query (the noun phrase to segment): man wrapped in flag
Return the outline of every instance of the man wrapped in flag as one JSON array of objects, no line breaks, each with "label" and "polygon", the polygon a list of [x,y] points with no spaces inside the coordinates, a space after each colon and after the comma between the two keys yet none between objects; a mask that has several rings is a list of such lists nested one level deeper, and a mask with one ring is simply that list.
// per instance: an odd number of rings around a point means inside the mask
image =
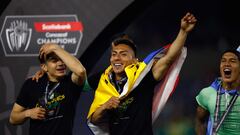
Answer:
[{"label": "man wrapped in flag", "polygon": [[200,92],[196,97],[196,100],[198,104],[196,118],[196,131],[197,135],[238,135],[240,132],[240,99],[238,98],[239,94],[240,82],[240,47],[236,50],[227,50],[222,53],[220,61],[220,71],[221,77],[217,78],[210,86],[203,89]]},{"label": "man wrapped in flag", "polygon": [[[157,117],[168,98],[174,88],[177,77],[186,56],[186,49],[183,49],[188,33],[193,29],[197,21],[193,14],[187,13],[181,20],[181,27],[177,37],[173,43],[169,46],[164,47],[148,55],[143,62],[139,62],[136,56],[136,47],[134,43],[127,35],[123,35],[113,40],[110,61],[111,64],[103,73],[90,78],[88,80],[91,87],[96,90],[95,93],[94,100],[90,108],[88,115],[88,124],[94,134],[105,135],[103,134],[120,135],[149,135],[153,134],[152,129],[152,123]],[[154,91],[155,87],[160,81],[161,79],[161,84],[159,88]]]}]

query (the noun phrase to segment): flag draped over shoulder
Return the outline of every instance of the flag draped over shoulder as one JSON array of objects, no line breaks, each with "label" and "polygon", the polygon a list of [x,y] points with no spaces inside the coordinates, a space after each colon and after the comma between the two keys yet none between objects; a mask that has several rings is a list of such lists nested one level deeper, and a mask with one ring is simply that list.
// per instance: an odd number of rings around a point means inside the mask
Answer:
[{"label": "flag draped over shoulder", "polygon": [[171,94],[173,93],[175,89],[177,84],[178,84],[179,74],[183,64],[187,55],[187,48],[184,47],[182,50],[181,54],[174,62],[169,69],[167,73],[160,83],[156,85],[154,92],[153,102],[152,113],[152,121],[154,122],[156,120],[163,108]]},{"label": "flag draped over shoulder", "polygon": [[[87,118],[88,116],[88,125],[93,132],[97,135],[108,135],[108,128],[105,127],[108,126],[104,124],[104,126],[99,125],[97,126],[92,124],[89,119],[90,117],[96,109],[106,102],[113,96],[117,97],[122,98],[126,97],[130,92],[134,90],[145,76],[151,69],[156,58],[157,59],[158,59],[162,57],[169,47],[169,45],[162,48],[151,53],[145,58],[143,62],[138,62],[134,64],[130,65],[125,68],[126,76],[127,74],[128,79],[125,85],[124,86],[123,91],[120,95],[115,88],[110,82],[108,74],[112,71],[112,66],[109,66],[101,76],[98,86],[95,92],[94,100],[91,106]],[[153,107],[152,113],[153,115],[153,121],[157,118],[160,112],[161,111],[170,95],[173,91],[175,87],[175,85],[177,81],[179,72],[186,57],[186,48],[183,48],[181,54],[175,61],[164,78],[159,85],[156,86],[154,94]]]}]

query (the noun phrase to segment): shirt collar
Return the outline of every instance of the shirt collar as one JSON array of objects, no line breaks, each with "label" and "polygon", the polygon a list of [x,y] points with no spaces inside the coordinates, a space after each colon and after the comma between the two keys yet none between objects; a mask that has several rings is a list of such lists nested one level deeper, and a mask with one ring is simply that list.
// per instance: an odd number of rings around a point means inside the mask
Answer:
[{"label": "shirt collar", "polygon": [[236,90],[238,89],[227,90],[222,87],[222,82],[221,78],[216,78],[218,79],[215,79],[213,83],[212,82],[211,87],[213,87],[216,91],[220,90],[220,94],[224,94],[227,93],[231,95],[239,94],[240,93]]}]

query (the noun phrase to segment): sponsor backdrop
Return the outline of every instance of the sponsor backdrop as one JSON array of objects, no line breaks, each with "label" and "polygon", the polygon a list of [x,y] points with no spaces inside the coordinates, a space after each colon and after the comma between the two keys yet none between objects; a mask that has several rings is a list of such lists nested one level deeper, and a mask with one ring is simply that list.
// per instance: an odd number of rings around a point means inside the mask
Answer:
[{"label": "sponsor backdrop", "polygon": [[77,15],[34,15],[36,16],[27,15],[23,16],[20,15],[16,16],[6,16],[4,21],[0,35],[1,41],[3,48],[4,53],[6,57],[20,57],[18,56],[27,57],[38,56],[38,52],[42,44],[52,42],[50,43],[55,43],[60,45],[66,50],[74,55],[77,55],[83,34],[83,27],[82,23],[78,20]]}]

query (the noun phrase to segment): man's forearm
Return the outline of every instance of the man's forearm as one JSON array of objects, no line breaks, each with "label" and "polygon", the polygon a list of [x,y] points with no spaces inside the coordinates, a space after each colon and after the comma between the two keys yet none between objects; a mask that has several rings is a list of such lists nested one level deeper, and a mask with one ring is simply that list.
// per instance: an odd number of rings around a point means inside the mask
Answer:
[{"label": "man's forearm", "polygon": [[167,58],[168,56],[169,60],[169,61],[173,61],[178,55],[179,53],[180,55],[181,50],[183,47],[187,38],[188,33],[185,31],[181,29],[180,30],[176,38],[170,47],[166,55]]},{"label": "man's forearm", "polygon": [[75,73],[75,74],[80,76],[85,75],[86,70],[85,69],[84,67],[78,59],[70,54],[60,47],[56,49],[55,48],[54,52],[57,56],[58,54],[58,58],[59,56],[60,58],[73,73]]},{"label": "man's forearm", "polygon": [[200,106],[197,107],[196,117],[196,121],[195,130],[197,135],[205,135],[206,133],[207,125],[207,121],[209,117],[209,112]]},{"label": "man's forearm", "polygon": [[96,109],[96,110],[92,115],[90,120],[93,124],[97,124],[97,123],[101,122],[101,121],[107,110],[102,106]]},{"label": "man's forearm", "polygon": [[206,135],[206,127],[205,122],[201,122],[200,120],[197,120],[196,124],[195,128],[196,126],[195,131],[196,129],[196,134],[199,135]]},{"label": "man's forearm", "polygon": [[75,57],[70,54],[60,47],[53,50],[53,51],[66,65],[70,70],[72,73],[72,80],[75,84],[82,85],[84,81],[85,80],[87,75],[86,74],[86,70],[79,60]]},{"label": "man's forearm", "polygon": [[9,122],[12,124],[21,124],[25,122],[27,118],[29,118],[28,110],[23,110],[25,111],[19,112],[12,111],[10,117]]}]

